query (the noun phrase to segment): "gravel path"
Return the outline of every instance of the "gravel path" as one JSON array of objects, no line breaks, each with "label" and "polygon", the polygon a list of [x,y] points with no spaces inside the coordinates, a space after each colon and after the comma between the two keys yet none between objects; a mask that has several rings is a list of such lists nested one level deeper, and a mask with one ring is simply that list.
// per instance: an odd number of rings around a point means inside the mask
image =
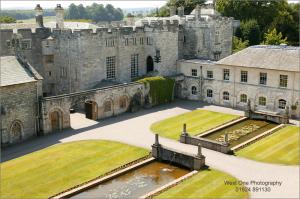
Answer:
[{"label": "gravel path", "polygon": [[[150,130],[151,124],[157,121],[190,111],[197,108],[240,115],[244,115],[242,111],[235,110],[228,108],[202,104],[198,102],[182,101],[177,101],[173,103],[147,110],[142,110],[136,113],[128,113],[108,119],[100,121],[87,120],[83,114],[77,113],[71,115],[72,129],[63,132],[41,137],[6,149],[2,153],[3,161],[8,160],[57,143],[74,141],[78,140],[95,139],[101,139],[112,140],[121,142],[145,148],[150,149],[154,141],[154,135]],[[245,183],[253,183],[248,185],[251,189],[255,183],[267,182],[283,182],[279,187],[279,183],[275,185],[269,186],[271,190],[251,192],[251,198],[299,198],[299,166],[283,166],[279,165],[262,163],[234,156],[222,154],[208,149],[202,149],[203,153],[206,157],[206,164],[211,167],[229,173]],[[195,146],[188,145],[164,138],[160,138],[160,143],[174,149],[196,154],[197,150]],[[265,185],[256,185],[254,186],[262,189]]]}]

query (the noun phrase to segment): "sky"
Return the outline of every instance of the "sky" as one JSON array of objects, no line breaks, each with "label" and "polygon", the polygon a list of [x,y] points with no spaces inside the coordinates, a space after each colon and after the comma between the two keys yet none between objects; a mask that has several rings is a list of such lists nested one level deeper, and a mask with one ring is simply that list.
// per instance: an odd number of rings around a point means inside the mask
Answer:
[{"label": "sky", "polygon": [[21,9],[19,8],[26,9],[32,9],[37,5],[35,4],[40,4],[42,8],[53,8],[57,5],[55,4],[60,4],[63,6],[62,7],[66,8],[70,5],[69,4],[73,3],[77,5],[82,4],[85,6],[93,4],[94,2],[99,3],[106,5],[107,3],[111,4],[115,7],[124,8],[137,8],[148,7],[152,7],[154,8],[163,6],[166,2],[166,0],[148,1],[139,1],[135,0],[131,1],[86,1],[88,0],[82,1],[31,1],[5,1],[1,0],[1,9]]},{"label": "sky", "polygon": [[[85,6],[93,4],[94,2],[103,4],[105,5],[109,3],[113,5],[114,7],[125,8],[141,8],[150,7],[155,8],[163,6],[166,2],[168,0],[154,0],[156,1],[148,0],[142,1],[138,0],[124,1],[118,1],[114,0],[106,1],[81,0],[69,1],[56,1],[54,0],[48,1],[16,1],[12,0],[8,1],[2,0],[0,1],[1,9],[32,9],[37,5],[35,4],[39,4],[44,8],[53,8],[57,5],[55,4],[60,4],[65,8],[66,8],[72,3],[77,4],[75,5],[82,4]],[[290,2],[299,2],[300,0],[287,0]]]}]

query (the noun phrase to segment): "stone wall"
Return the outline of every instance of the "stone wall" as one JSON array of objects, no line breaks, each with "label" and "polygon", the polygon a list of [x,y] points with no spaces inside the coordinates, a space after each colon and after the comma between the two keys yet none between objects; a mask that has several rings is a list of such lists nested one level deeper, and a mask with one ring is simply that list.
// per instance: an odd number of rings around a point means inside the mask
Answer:
[{"label": "stone wall", "polygon": [[[137,100],[138,105],[142,106],[144,103],[145,92],[143,84],[133,83],[125,84],[95,89],[74,93],[50,97],[43,98],[40,102],[42,122],[41,124],[42,128],[44,134],[68,128],[70,128],[70,109],[74,109],[76,111],[85,111],[85,102],[92,102],[93,106],[94,106],[93,110],[95,113],[95,120],[101,119],[109,117],[118,115],[127,111],[131,109],[131,104],[133,104],[133,100]],[[56,114],[58,116],[55,120],[57,125],[53,125],[53,118],[52,114]]]},{"label": "stone wall", "polygon": [[[19,142],[29,138],[37,135],[38,131],[38,99],[41,94],[40,90],[41,85],[40,82],[30,82],[16,85],[4,86],[0,87],[1,99],[1,137],[1,143],[3,146]],[[13,130],[14,127],[17,130]]]}]

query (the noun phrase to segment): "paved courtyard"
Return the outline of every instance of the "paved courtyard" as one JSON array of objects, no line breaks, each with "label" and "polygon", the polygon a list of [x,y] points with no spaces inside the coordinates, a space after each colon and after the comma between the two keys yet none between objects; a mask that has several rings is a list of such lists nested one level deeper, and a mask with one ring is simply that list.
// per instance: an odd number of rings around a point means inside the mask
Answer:
[{"label": "paved courtyard", "polygon": [[[2,162],[52,145],[58,143],[90,139],[101,139],[112,140],[121,142],[145,148],[150,149],[154,141],[154,135],[150,130],[150,126],[155,122],[196,109],[203,109],[239,115],[243,115],[242,111],[212,105],[208,105],[197,102],[185,101],[176,101],[176,102],[151,109],[143,110],[136,113],[126,113],[120,116],[100,121],[87,120],[83,114],[77,113],[71,115],[72,129],[58,133],[37,138],[15,146],[9,147],[2,151]],[[206,157],[206,164],[211,167],[229,173],[242,181],[250,183],[252,181],[261,182],[259,181],[267,182],[274,181],[283,182],[279,185],[270,186],[271,190],[270,192],[259,191],[250,193],[253,198],[299,198],[299,166],[285,166],[262,163],[234,156],[227,155],[203,148],[203,153]],[[196,154],[197,150],[196,146],[187,145],[171,140],[164,138],[159,138],[162,144],[172,148],[190,153]],[[258,185],[255,187],[264,187],[264,185]]]}]

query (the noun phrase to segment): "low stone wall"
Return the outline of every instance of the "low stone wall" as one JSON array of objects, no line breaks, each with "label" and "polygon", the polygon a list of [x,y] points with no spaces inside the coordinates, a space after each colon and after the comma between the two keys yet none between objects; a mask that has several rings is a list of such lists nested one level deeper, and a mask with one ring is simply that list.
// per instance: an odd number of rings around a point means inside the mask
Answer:
[{"label": "low stone wall", "polygon": [[259,119],[274,122],[280,124],[288,124],[289,122],[289,117],[286,115],[278,115],[265,112],[257,111],[248,111],[248,113],[246,115],[251,119]]},{"label": "low stone wall", "polygon": [[158,136],[156,133],[156,139],[155,144],[152,145],[152,156],[160,161],[165,161],[182,166],[188,168],[192,170],[199,170],[205,166],[205,158],[202,154],[201,151],[201,147],[200,145],[198,149],[198,153],[195,157],[195,155],[185,153],[171,149],[168,148],[159,144],[158,140]]},{"label": "low stone wall", "polygon": [[189,134],[185,133],[186,134],[181,134],[180,138],[180,142],[182,143],[194,145],[198,146],[201,145],[201,147],[202,147],[216,151],[227,154],[232,153],[231,149],[230,148],[228,143],[224,143],[207,139],[199,137],[191,136]]}]

